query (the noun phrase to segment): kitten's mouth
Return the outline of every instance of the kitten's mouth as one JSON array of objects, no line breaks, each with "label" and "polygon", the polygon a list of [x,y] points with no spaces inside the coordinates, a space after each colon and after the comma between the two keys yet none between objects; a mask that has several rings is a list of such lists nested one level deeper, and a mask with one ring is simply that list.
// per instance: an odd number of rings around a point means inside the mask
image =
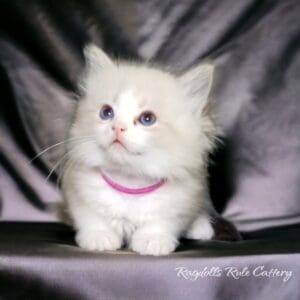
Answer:
[{"label": "kitten's mouth", "polygon": [[113,144],[121,144],[123,146],[122,142],[118,139],[115,139],[113,142]]},{"label": "kitten's mouth", "polygon": [[112,145],[116,145],[122,147],[126,150],[128,151],[127,147],[117,138],[112,142]]},{"label": "kitten's mouth", "polygon": [[115,139],[114,139],[112,143],[111,142],[110,147],[114,147],[123,149],[130,154],[135,155],[142,155],[142,152],[134,151],[133,151],[129,149],[128,148],[128,147],[124,145],[124,143],[117,138]]}]

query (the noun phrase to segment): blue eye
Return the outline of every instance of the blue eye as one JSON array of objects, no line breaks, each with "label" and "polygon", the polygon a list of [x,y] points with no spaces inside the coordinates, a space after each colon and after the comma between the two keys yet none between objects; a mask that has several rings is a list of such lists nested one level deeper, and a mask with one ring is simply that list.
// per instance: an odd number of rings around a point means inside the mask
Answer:
[{"label": "blue eye", "polygon": [[156,116],[151,112],[145,112],[141,114],[138,119],[141,124],[145,126],[149,126],[153,125],[156,121]]},{"label": "blue eye", "polygon": [[114,112],[111,106],[107,105],[104,105],[101,109],[99,115],[102,120],[104,120],[113,119],[114,117]]}]

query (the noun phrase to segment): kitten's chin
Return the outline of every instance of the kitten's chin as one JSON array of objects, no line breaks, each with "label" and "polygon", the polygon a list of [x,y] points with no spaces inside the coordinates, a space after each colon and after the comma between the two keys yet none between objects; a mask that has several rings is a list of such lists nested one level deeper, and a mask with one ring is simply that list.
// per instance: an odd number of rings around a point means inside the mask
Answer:
[{"label": "kitten's chin", "polygon": [[138,152],[132,152],[120,147],[114,147],[108,149],[105,154],[104,164],[101,166],[104,166],[109,169],[116,169],[123,172],[127,174],[135,174],[139,175],[143,172],[144,174],[142,165],[144,165],[143,160],[144,162],[144,156],[142,153]]},{"label": "kitten's chin", "polygon": [[106,157],[107,156],[109,164],[118,166],[123,168],[130,167],[133,165],[135,165],[135,159],[134,155],[133,155],[124,149],[110,149],[107,153]]},{"label": "kitten's chin", "polygon": [[143,153],[140,151],[134,150],[130,148],[130,147],[123,143],[119,142],[115,143],[114,141],[107,149],[107,151],[111,157],[115,157],[118,158],[122,157],[124,160],[127,157],[141,156]]}]

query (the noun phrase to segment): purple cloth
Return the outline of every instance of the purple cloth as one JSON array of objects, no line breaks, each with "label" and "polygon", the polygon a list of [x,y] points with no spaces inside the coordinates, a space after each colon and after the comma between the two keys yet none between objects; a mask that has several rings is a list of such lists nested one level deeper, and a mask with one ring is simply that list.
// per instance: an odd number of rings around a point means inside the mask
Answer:
[{"label": "purple cloth", "polygon": [[[300,107],[299,103],[300,85],[300,3],[296,0],[277,1],[273,0],[214,0],[194,1],[129,0],[33,1],[0,1],[0,86],[1,90],[0,131],[0,215],[0,226],[0,299],[162,299],[251,299],[264,300],[299,299],[299,264],[300,242],[299,238],[300,204]],[[84,66],[82,50],[87,41],[93,41],[113,56],[169,64],[181,69],[209,59],[217,66],[212,96],[222,141],[217,151],[211,156],[210,177],[210,193],[217,211],[235,224],[244,234],[245,240],[234,243],[218,241],[183,241],[176,253],[166,257],[153,258],[123,251],[113,253],[98,253],[81,250],[74,244],[73,233],[69,228],[48,221],[54,221],[53,204],[61,200],[55,169],[47,181],[47,175],[56,168],[64,147],[56,147],[31,162],[32,158],[46,148],[63,140],[77,100],[77,79]],[[197,274],[206,269],[221,268],[221,277],[210,276],[193,281],[178,274],[175,268],[184,267],[186,272],[195,270]],[[284,276],[255,276],[254,269],[262,267],[266,270],[290,271],[293,275],[284,282]],[[233,230],[229,223],[219,220],[216,226],[218,239],[229,239]],[[239,279],[226,275],[228,266],[251,273]],[[280,225],[285,227],[251,232]],[[13,223],[12,220],[22,220],[28,223]],[[27,221],[43,221],[43,223],[31,223]]]},{"label": "purple cloth", "polygon": [[56,186],[56,171],[46,183],[45,178],[57,164],[63,152],[63,147],[55,147],[31,163],[31,159],[45,148],[64,140],[76,100],[76,83],[83,66],[82,49],[87,40],[93,40],[114,56],[157,61],[183,69],[202,60],[211,60],[216,66],[216,73],[212,96],[215,106],[217,122],[222,132],[223,143],[212,157],[211,176],[211,195],[217,210],[243,230],[253,230],[272,226],[298,223],[300,219],[299,191],[300,169],[300,156],[299,62],[300,6],[297,0],[279,1],[165,1],[129,1],[128,2],[114,1],[105,4],[100,1],[87,1],[82,4],[67,1],[51,5],[46,1],[23,5],[19,2],[5,2],[1,3],[0,60],[0,83],[2,88],[1,131],[1,219],[6,220],[55,220],[54,214],[48,205],[62,199]]}]

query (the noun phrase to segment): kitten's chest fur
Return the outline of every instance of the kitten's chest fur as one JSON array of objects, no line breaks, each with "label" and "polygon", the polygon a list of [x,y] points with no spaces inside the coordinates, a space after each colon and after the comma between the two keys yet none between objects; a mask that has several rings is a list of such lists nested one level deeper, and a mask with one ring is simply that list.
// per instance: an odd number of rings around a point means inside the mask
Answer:
[{"label": "kitten's chest fur", "polygon": [[202,203],[201,198],[201,185],[199,188],[199,183],[192,180],[184,182],[172,182],[168,181],[162,186],[156,190],[148,193],[136,195],[127,194],[116,190],[107,184],[98,171],[92,170],[77,170],[70,173],[64,181],[65,191],[71,190],[74,195],[68,195],[67,200],[71,196],[72,202],[76,202],[76,207],[86,205],[97,213],[100,217],[108,219],[122,220],[138,226],[146,222],[160,218],[170,218],[185,217],[190,218],[197,214],[201,208]]}]

